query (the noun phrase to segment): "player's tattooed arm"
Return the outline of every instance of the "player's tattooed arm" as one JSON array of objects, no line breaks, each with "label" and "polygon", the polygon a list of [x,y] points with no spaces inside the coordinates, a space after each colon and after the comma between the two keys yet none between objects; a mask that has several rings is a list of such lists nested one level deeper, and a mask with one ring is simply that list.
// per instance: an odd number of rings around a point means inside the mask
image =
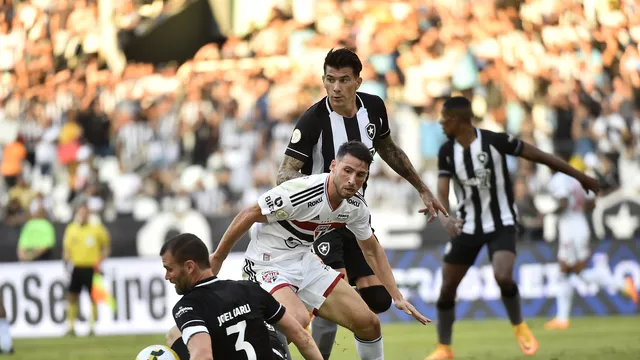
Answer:
[{"label": "player's tattooed arm", "polygon": [[279,185],[286,181],[296,178],[306,176],[300,172],[300,171],[304,165],[304,162],[287,155],[285,155],[283,161],[278,170],[277,175],[277,185]]},{"label": "player's tattooed arm", "polygon": [[420,193],[426,193],[431,194],[430,190],[422,180],[404,151],[394,143],[391,136],[388,136],[383,139],[378,140],[375,144],[376,151],[380,154],[381,158],[398,174],[407,180]]}]

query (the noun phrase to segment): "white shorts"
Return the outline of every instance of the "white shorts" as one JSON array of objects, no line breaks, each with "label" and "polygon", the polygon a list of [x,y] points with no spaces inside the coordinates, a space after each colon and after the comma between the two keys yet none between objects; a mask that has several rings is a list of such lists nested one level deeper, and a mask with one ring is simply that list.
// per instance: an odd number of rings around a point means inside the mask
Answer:
[{"label": "white shorts", "polygon": [[342,274],[322,263],[319,257],[311,252],[305,252],[299,257],[287,259],[273,259],[267,262],[245,258],[245,264],[243,268],[243,279],[256,282],[265,290],[272,294],[283,287],[290,286],[294,290],[309,312],[316,314],[328,296],[343,276]]},{"label": "white shorts", "polygon": [[558,256],[558,260],[563,262],[568,265],[572,266],[579,262],[583,261],[589,258],[590,254],[589,241],[589,234],[585,235],[577,235],[560,237],[559,241]]}]

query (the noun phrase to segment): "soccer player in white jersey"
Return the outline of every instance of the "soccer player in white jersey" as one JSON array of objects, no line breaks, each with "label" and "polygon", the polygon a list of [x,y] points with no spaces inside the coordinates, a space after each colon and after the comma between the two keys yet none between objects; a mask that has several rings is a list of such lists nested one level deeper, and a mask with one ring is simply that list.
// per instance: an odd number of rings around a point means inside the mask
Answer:
[{"label": "soccer player in white jersey", "polygon": [[[557,314],[555,318],[545,324],[545,329],[550,330],[568,329],[573,293],[573,287],[571,283],[571,276],[578,276],[588,283],[594,283],[603,288],[613,288],[632,298],[633,302],[638,303],[638,296],[633,279],[629,276],[620,281],[615,280],[608,265],[608,261],[594,254],[594,267],[586,269],[590,255],[589,243],[590,239],[590,231],[585,212],[593,207],[595,199],[592,193],[587,194],[580,183],[572,177],[560,172],[555,172],[548,186],[550,193],[560,203],[555,212],[558,216],[558,261],[560,268],[560,277],[557,296]],[[570,156],[562,154],[558,156],[564,160],[568,161]]]},{"label": "soccer player in white jersey", "polygon": [[251,240],[245,255],[245,265],[243,269],[245,277],[258,283],[269,292],[305,327],[310,323],[309,312],[349,329],[354,333],[357,351],[361,359],[384,359],[380,321],[353,288],[345,281],[341,281],[343,275],[323,263],[311,250],[314,240],[327,232],[344,226],[354,233],[368,263],[392,297],[396,307],[413,316],[422,324],[430,322],[405,299],[397,287],[389,264],[384,251],[372,232],[370,225],[370,213],[366,203],[358,192],[367,178],[373,157],[366,146],[358,141],[351,141],[340,146],[328,174],[320,174],[289,180],[272,189],[261,196],[256,204],[243,210],[236,216],[223,236],[216,250],[210,257],[214,275],[218,271],[234,245],[251,228]]}]

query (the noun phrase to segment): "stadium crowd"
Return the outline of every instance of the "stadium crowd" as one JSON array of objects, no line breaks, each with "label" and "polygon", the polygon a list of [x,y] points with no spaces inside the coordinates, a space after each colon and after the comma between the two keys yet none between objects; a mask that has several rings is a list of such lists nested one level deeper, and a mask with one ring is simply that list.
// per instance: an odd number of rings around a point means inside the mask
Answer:
[{"label": "stadium crowd", "polygon": [[[230,36],[222,45],[208,43],[187,63],[154,65],[129,62],[120,74],[109,69],[101,55],[96,1],[4,0],[0,2],[0,131],[3,215],[5,223],[20,224],[29,212],[44,208],[52,220],[70,221],[73,204],[85,201],[108,220],[119,216],[143,219],[165,207],[179,211],[194,208],[207,215],[232,214],[274,184],[276,172],[297,119],[308,106],[324,95],[321,79],[323,57],[331,47],[349,46],[365,61],[360,91],[380,95],[388,106],[393,135],[422,173],[429,187],[436,188],[438,147],[446,139],[438,122],[439,107],[445,97],[458,92],[472,99],[478,127],[509,132],[547,151],[573,152],[572,165],[599,174],[606,192],[624,186],[640,191],[638,172],[640,125],[640,9],[635,1],[566,0],[380,1],[349,0],[315,1],[314,12],[294,1],[274,7],[265,26],[252,28],[245,37]],[[380,161],[376,161],[367,197],[372,206],[412,210],[417,206],[412,187]],[[550,177],[547,170],[513,160],[509,169],[516,180],[516,196],[524,227],[541,229],[543,220],[533,201]],[[139,32],[141,14],[132,0],[116,1],[116,12],[110,17],[119,30],[120,43]],[[389,185],[399,190],[389,195]]]}]

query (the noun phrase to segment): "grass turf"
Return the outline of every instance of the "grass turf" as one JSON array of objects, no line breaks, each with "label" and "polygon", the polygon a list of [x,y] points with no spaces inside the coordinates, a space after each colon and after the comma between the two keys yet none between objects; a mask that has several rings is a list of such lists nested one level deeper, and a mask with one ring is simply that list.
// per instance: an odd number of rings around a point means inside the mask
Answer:
[{"label": "grass turf", "polygon": [[[610,359],[623,360],[640,358],[640,317],[586,317],[574,319],[569,330],[552,332],[544,331],[543,326],[545,319],[532,319],[527,322],[539,341],[540,349],[534,359]],[[137,352],[149,345],[164,343],[164,335],[129,336],[28,339],[15,339],[15,355],[6,358],[13,360],[63,359],[70,360],[134,360]],[[454,331],[454,349],[457,359],[525,359],[516,343],[511,327],[506,320],[489,320],[485,321],[461,321],[456,324]],[[385,358],[392,360],[422,360],[434,347],[437,341],[435,324],[424,326],[405,323],[383,325],[385,348]],[[337,336],[331,360],[357,359],[353,338],[348,331],[341,329]],[[303,359],[292,346],[293,359]]]}]

